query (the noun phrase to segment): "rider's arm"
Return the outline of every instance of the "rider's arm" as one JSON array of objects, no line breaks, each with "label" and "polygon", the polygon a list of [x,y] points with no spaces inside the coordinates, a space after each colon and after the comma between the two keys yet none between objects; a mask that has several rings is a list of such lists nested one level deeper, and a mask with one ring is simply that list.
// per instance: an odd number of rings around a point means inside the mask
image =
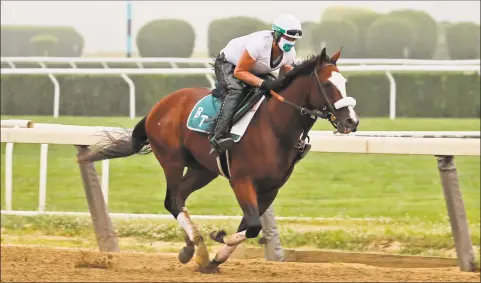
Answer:
[{"label": "rider's arm", "polygon": [[285,74],[286,73],[287,73],[293,69],[293,66],[288,64],[285,65],[284,65],[280,68],[280,72]]},{"label": "rider's arm", "polygon": [[234,71],[234,76],[240,80],[250,85],[258,87],[260,86],[263,80],[256,76],[251,73],[250,70],[253,66],[255,62],[256,61],[252,58],[247,50],[244,50],[244,51]]},{"label": "rider's arm", "polygon": [[285,65],[284,65],[279,69],[279,73],[278,77],[281,78],[283,77],[294,68],[292,67],[294,66],[287,64]]},{"label": "rider's arm", "polygon": [[286,74],[292,70],[294,68],[293,65],[295,65],[296,56],[296,50],[293,48],[290,52],[286,54],[288,56],[286,64],[281,67],[279,71],[279,74],[285,75]]}]

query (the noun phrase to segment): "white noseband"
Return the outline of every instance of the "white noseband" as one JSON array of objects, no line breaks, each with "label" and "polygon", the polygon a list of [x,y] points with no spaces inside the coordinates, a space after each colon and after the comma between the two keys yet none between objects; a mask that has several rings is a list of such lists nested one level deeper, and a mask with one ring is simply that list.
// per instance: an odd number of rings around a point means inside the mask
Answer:
[{"label": "white noseband", "polygon": [[341,108],[350,106],[354,108],[356,104],[356,100],[352,97],[343,97],[343,98],[335,102],[334,105],[335,109],[341,109]]}]

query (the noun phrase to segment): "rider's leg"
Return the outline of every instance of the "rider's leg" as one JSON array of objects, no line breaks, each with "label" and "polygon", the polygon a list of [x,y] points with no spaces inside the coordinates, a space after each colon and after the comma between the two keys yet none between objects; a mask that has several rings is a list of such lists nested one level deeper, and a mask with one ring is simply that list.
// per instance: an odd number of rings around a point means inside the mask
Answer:
[{"label": "rider's leg", "polygon": [[212,142],[217,144],[224,150],[228,150],[233,145],[234,141],[230,134],[230,132],[232,125],[232,119],[239,104],[242,99],[244,84],[243,82],[233,76],[235,66],[227,61],[218,61],[216,68],[216,75],[219,82],[225,92],[225,97],[220,109],[216,123]]}]

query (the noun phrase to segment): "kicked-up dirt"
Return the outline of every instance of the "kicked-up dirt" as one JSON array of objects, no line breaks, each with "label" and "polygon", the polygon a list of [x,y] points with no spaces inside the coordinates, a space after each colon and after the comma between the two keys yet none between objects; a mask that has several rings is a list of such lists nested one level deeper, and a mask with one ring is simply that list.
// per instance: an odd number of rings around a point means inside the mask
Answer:
[{"label": "kicked-up dirt", "polygon": [[176,254],[136,253],[132,252],[106,253],[83,250],[39,247],[14,246],[1,245],[1,282],[8,282],[14,281],[19,282],[59,282],[90,282],[125,282],[130,281],[145,282],[149,281],[164,282],[291,282],[396,282],[480,282],[480,273],[460,272],[458,268],[399,268],[377,267],[360,264],[334,263],[323,263],[267,262],[261,259],[230,259],[221,266],[219,274],[202,274],[197,271],[197,267],[194,260],[184,265],[179,262]]}]

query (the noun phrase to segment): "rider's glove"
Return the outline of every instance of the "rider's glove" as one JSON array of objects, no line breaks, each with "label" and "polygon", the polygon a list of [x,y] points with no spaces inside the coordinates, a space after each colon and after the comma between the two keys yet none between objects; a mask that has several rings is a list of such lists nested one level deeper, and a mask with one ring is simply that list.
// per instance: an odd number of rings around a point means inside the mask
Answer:
[{"label": "rider's glove", "polygon": [[260,86],[260,88],[268,92],[269,94],[270,92],[275,86],[275,81],[273,80],[264,80]]}]

